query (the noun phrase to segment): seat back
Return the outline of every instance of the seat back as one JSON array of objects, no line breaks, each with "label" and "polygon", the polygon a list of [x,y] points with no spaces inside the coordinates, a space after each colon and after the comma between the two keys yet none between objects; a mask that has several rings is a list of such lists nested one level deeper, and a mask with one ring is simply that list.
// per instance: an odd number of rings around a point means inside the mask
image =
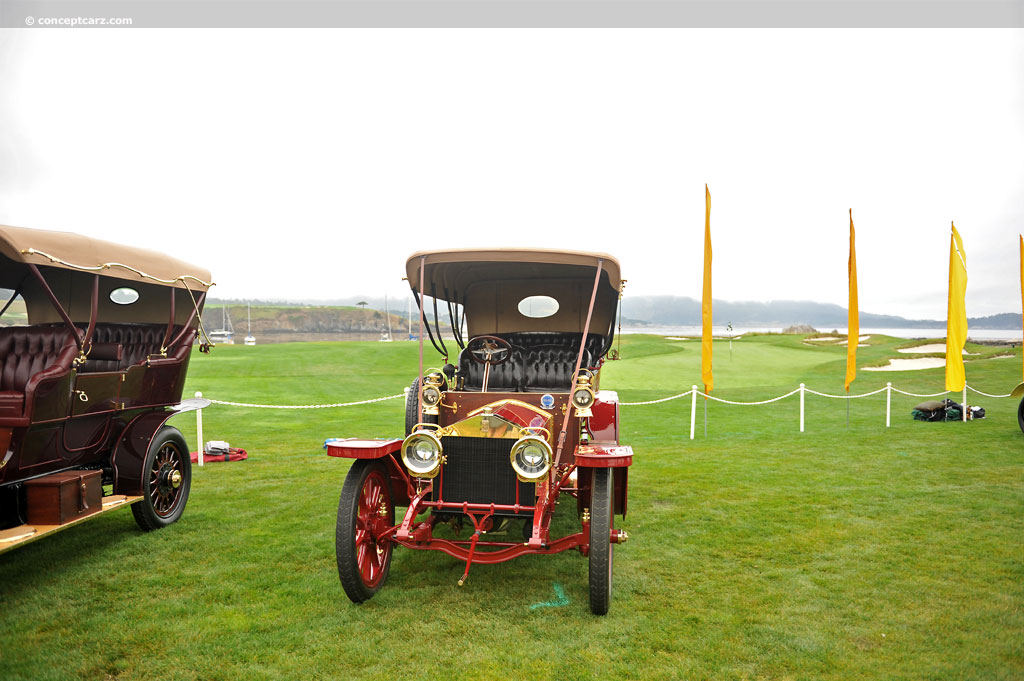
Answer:
[{"label": "seat back", "polygon": [[73,361],[77,354],[77,346],[73,335],[68,327],[60,324],[19,327],[0,327],[0,391],[24,392],[31,378],[46,369],[58,366],[70,370]]},{"label": "seat back", "polygon": [[[517,392],[567,392],[571,386],[573,372],[579,351],[582,334],[576,333],[541,332],[515,332],[501,335],[514,347],[512,357],[504,364],[493,367],[489,381],[489,390]],[[464,389],[479,390],[482,384],[483,366],[469,359],[468,353],[462,352],[459,362],[459,375],[465,378]],[[582,367],[595,367],[599,360],[604,346],[604,336],[589,333],[583,358]]]},{"label": "seat back", "polygon": [[[509,359],[502,364],[492,365],[488,380],[488,390],[498,392],[522,392],[524,374],[523,369],[524,350],[513,345]],[[485,365],[474,361],[465,349],[459,356],[459,376],[463,378],[463,389],[470,391],[480,391],[482,387]]]},{"label": "seat back", "polygon": [[[119,371],[124,370],[131,366],[145,362],[148,357],[159,354],[168,326],[160,324],[127,324],[97,323],[92,340],[93,346],[121,346],[121,359],[109,359],[115,354],[111,352],[97,353],[97,357],[90,356],[80,369],[82,373]],[[174,335],[180,331],[182,327],[175,327]]]}]

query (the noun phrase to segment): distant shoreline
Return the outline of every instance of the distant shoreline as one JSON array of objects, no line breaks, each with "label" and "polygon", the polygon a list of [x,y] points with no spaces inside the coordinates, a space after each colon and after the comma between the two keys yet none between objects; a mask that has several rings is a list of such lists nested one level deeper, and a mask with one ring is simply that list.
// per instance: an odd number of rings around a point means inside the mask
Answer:
[{"label": "distant shoreline", "polygon": [[[860,335],[875,334],[911,339],[945,338],[946,328],[894,328],[860,327]],[[702,331],[701,326],[674,326],[653,325],[649,326],[623,326],[622,334],[646,334],[670,336],[700,336]],[[968,329],[968,339],[992,341],[997,340],[1011,342],[1022,342],[1022,330],[992,329]],[[714,325],[712,331],[714,337],[725,339],[751,333],[782,333],[783,327],[749,326],[734,326],[731,332],[726,327]],[[843,336],[847,335],[847,327],[820,328],[815,326],[820,333],[830,333],[834,330]]]},{"label": "distant shoreline", "polygon": [[[257,345],[300,342],[380,341],[380,333],[354,332],[288,332],[255,334]],[[622,335],[642,334],[699,338],[702,330],[699,326],[647,326],[641,327],[623,327]],[[877,334],[909,339],[945,338],[945,328],[925,329],[894,329],[860,328],[861,335]],[[1013,344],[1022,342],[1021,333],[997,329],[970,329],[969,340],[984,343],[999,341]],[[751,333],[782,333],[782,327],[734,327],[731,332],[727,328],[715,326],[712,333],[716,340],[726,340]],[[409,335],[403,331],[392,335],[394,342],[409,341]],[[235,333],[235,344],[241,344],[244,334]],[[835,329],[841,335],[846,336],[846,328]],[[446,343],[454,343],[450,336],[445,336]],[[830,333],[833,329],[818,329],[823,333]]]}]

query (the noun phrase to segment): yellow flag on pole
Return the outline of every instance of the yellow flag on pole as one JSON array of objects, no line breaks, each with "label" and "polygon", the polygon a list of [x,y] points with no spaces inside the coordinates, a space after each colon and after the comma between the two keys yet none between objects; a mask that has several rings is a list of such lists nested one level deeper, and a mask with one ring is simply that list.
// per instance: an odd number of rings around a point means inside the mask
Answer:
[{"label": "yellow flag on pole", "polygon": [[845,383],[845,388],[848,393],[850,387],[856,376],[856,351],[859,339],[859,319],[855,241],[855,232],[852,217],[852,209],[850,209],[850,240],[848,266],[849,296],[848,317],[847,365]]},{"label": "yellow flag on pole", "polygon": [[965,296],[967,281],[966,258],[961,237],[951,222],[951,236],[947,322],[946,355],[945,386],[947,390],[958,392],[965,388],[965,374],[962,353],[967,337],[967,323],[965,303]]},{"label": "yellow flag on pole", "polygon": [[702,370],[702,378],[705,388],[705,393],[710,393],[713,388],[712,361],[712,289],[711,278],[712,250],[710,230],[710,222],[711,200],[709,191],[706,184],[706,215],[704,249],[703,289],[702,306],[702,342],[701,346]]}]

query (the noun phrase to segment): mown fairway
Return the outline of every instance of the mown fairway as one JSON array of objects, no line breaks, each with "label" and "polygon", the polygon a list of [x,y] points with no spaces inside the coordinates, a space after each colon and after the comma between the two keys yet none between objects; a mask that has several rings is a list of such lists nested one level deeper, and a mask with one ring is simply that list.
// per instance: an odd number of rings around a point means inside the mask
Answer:
[{"label": "mown fairway", "polygon": [[[438,552],[396,550],[388,583],[372,601],[354,607],[338,584],[333,547],[337,498],[349,463],[326,456],[321,443],[330,436],[401,436],[403,400],[339,409],[286,411],[215,406],[205,411],[205,436],[248,449],[249,461],[194,468],[192,496],[182,521],[164,530],[144,535],[125,509],[0,556],[0,679],[407,679],[411,678],[548,679],[1008,679],[1024,677],[1024,484],[1024,438],[1016,422],[1017,400],[971,396],[969,401],[986,407],[988,419],[967,423],[913,423],[908,414],[918,398],[893,395],[893,427],[885,429],[885,395],[854,400],[848,429],[845,402],[807,396],[806,433],[798,433],[798,398],[758,407],[709,404],[707,437],[700,403],[695,441],[688,439],[690,398],[655,405],[621,407],[622,439],[635,450],[626,527],[632,539],[615,553],[615,597],[608,617],[591,616],[587,606],[587,561],[574,551],[473,568],[465,588],[455,586],[464,565]],[[400,393],[416,372],[416,348],[408,342],[216,347],[212,356],[193,355],[189,387],[216,399],[273,404],[309,404],[357,400]],[[716,396],[746,401],[776,397],[803,383],[820,392],[842,393],[846,348],[814,348],[794,336],[753,337],[715,345]],[[699,381],[699,342],[636,336],[622,340],[623,360],[606,365],[601,387],[617,390],[624,401],[650,400],[682,392]],[[986,392],[1005,394],[1021,379],[1019,347],[1012,358],[968,361],[968,383]],[[886,385],[926,394],[942,390],[942,369],[899,373],[858,373],[854,394]],[[859,351],[860,364],[879,362],[904,341],[877,337]],[[196,418],[190,414],[173,418],[194,447]],[[565,503],[556,526],[571,532],[575,505]]]}]

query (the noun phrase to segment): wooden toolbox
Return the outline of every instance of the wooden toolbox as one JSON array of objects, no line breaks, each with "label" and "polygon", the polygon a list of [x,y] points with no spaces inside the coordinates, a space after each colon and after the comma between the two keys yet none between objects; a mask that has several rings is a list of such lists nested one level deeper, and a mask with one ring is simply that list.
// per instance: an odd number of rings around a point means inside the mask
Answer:
[{"label": "wooden toolbox", "polygon": [[98,512],[102,510],[102,473],[97,470],[76,470],[60,472],[24,482],[27,498],[27,521],[29,525],[61,525]]}]

